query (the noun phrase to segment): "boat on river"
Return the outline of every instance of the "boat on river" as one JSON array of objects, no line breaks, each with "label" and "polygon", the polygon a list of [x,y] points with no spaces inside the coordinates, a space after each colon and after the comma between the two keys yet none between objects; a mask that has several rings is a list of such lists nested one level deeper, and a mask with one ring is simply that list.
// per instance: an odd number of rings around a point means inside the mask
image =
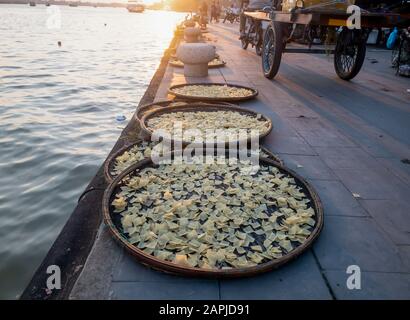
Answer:
[{"label": "boat on river", "polygon": [[130,0],[132,1],[128,1],[128,3],[126,7],[129,12],[134,13],[140,13],[144,12],[145,8],[145,7],[140,1],[136,1]]}]

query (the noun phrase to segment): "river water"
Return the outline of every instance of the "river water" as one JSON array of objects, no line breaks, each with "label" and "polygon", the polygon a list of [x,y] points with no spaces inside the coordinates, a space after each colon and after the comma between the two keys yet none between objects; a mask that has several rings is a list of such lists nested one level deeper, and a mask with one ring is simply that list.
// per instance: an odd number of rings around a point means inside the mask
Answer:
[{"label": "river water", "polygon": [[[171,40],[174,27],[184,16],[180,13],[147,11],[142,14],[129,14],[125,8],[57,7],[48,10],[45,6],[8,5],[0,4],[0,298],[15,299],[21,293],[61,230],[75,206],[78,198],[111,149],[146,89],[159,63],[161,56]],[[116,115],[124,115],[128,119],[120,124],[116,119]]]}]

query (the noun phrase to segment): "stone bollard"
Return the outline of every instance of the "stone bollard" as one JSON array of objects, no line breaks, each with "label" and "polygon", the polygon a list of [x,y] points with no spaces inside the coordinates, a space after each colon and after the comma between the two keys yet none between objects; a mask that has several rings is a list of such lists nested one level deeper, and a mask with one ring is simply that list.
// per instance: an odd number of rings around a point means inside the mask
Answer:
[{"label": "stone bollard", "polygon": [[177,58],[184,63],[184,75],[188,77],[206,77],[208,74],[208,63],[214,59],[215,55],[215,47],[209,44],[203,43],[186,43],[180,45],[177,50]]},{"label": "stone bollard", "polygon": [[185,29],[184,34],[185,41],[188,43],[194,43],[199,42],[199,38],[201,35],[201,30],[198,28],[189,27]]},{"label": "stone bollard", "polygon": [[194,27],[196,26],[196,22],[192,20],[187,20],[183,22],[183,25],[186,27]]}]

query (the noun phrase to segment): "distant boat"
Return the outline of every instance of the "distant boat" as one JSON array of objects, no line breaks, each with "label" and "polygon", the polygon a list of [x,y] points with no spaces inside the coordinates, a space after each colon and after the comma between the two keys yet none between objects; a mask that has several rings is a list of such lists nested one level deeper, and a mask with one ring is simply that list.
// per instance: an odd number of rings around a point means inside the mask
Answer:
[{"label": "distant boat", "polygon": [[78,5],[78,3],[69,3],[69,6],[72,7],[77,7]]},{"label": "distant boat", "polygon": [[29,2],[29,5],[32,6],[36,6],[36,3],[34,2]]},{"label": "distant boat", "polygon": [[50,6],[50,3],[47,2],[45,5],[46,6]]},{"label": "distant boat", "polygon": [[143,4],[138,1],[134,1],[130,0],[132,1],[128,1],[128,3],[126,7],[129,12],[136,13],[140,13],[144,12],[145,8],[145,6]]}]

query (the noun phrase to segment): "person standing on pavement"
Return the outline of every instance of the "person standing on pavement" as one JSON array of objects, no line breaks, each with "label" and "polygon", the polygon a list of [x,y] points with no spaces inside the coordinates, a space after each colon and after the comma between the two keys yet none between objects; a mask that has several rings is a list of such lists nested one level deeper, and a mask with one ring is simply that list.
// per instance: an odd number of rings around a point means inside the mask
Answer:
[{"label": "person standing on pavement", "polygon": [[221,4],[219,0],[216,0],[216,21],[218,24],[221,13]]},{"label": "person standing on pavement", "polygon": [[213,0],[211,4],[211,13],[210,22],[211,24],[213,20],[216,21],[217,21],[216,14],[216,5],[215,0]]},{"label": "person standing on pavement", "polygon": [[205,29],[207,25],[208,17],[208,8],[207,1],[205,0],[203,0],[199,9],[200,15],[200,26]]},{"label": "person standing on pavement", "polygon": [[245,35],[246,17],[244,13],[246,11],[257,11],[261,10],[266,7],[271,7],[272,5],[272,0],[241,0],[241,4],[240,9],[241,7],[240,20],[240,39],[242,39]]}]

